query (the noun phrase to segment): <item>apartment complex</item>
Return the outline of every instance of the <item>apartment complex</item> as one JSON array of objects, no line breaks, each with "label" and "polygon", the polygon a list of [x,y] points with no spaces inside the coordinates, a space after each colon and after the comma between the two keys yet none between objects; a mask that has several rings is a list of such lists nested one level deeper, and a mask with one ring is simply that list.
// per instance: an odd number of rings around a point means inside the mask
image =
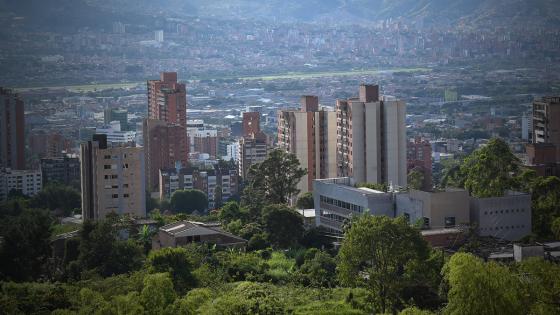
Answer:
[{"label": "apartment complex", "polygon": [[106,135],[94,135],[93,140],[81,144],[81,153],[80,157],[81,167],[82,215],[84,219],[91,219],[95,220],[104,218],[109,214],[113,212],[120,215],[129,214],[138,217],[146,217],[145,198],[145,179],[144,150],[140,147],[108,147]]},{"label": "apartment complex", "polygon": [[145,160],[146,178],[147,187],[148,191],[153,192],[158,191],[159,183],[159,170],[164,169],[173,168],[179,162],[183,165],[187,165],[188,159],[187,136],[185,127],[175,124],[168,123],[164,121],[151,119],[145,119],[143,123],[144,145],[144,149],[146,156]]},{"label": "apartment complex", "polygon": [[208,198],[208,208],[212,209],[226,202],[233,196],[239,194],[239,180],[237,170],[234,166],[230,167],[222,167],[216,164],[214,167],[208,168],[187,167],[178,169],[174,169],[160,170],[160,200],[169,200],[175,191],[180,190],[196,189],[205,193]]},{"label": "apartment complex", "polygon": [[260,112],[244,112],[243,114],[242,129],[242,135],[243,137],[247,137],[251,135],[252,134],[256,134],[260,132],[261,131],[260,126]]},{"label": "apartment complex", "polygon": [[302,179],[298,185],[298,189],[303,193],[313,190],[313,180],[335,177],[337,172],[336,155],[336,142],[337,138],[336,129],[336,112],[319,109],[319,101],[317,96],[303,96],[301,99],[301,110],[288,110],[280,111],[278,117],[278,146],[287,152],[294,154],[298,159],[302,167],[306,168],[308,172]]},{"label": "apartment complex", "polygon": [[0,171],[0,201],[5,201],[11,191],[17,191],[27,196],[33,196],[42,190],[42,177],[40,171],[32,170],[17,170],[5,169]]},{"label": "apartment complex", "polygon": [[32,156],[40,159],[46,157],[48,158],[53,157],[60,157],[64,155],[64,152],[69,152],[73,146],[73,142],[63,135],[57,132],[35,131],[29,135],[28,139],[29,149]]},{"label": "apartment complex", "polygon": [[361,85],[359,97],[346,100],[337,100],[336,106],[337,124],[337,173],[339,177],[353,177],[357,182],[386,183],[402,187],[407,186],[407,145],[405,119],[406,107],[405,103],[388,97],[380,98],[378,85]]},{"label": "apartment complex", "polygon": [[80,183],[80,161],[78,157],[72,157],[65,155],[67,156],[58,157],[44,158],[40,160],[40,166],[43,182],[44,185],[55,182],[70,186],[79,187]]},{"label": "apartment complex", "polygon": [[160,76],[160,80],[149,80],[147,84],[148,92],[148,118],[164,121],[186,127],[186,89],[185,84],[179,83],[177,82],[177,72],[163,72]]},{"label": "apartment complex", "polygon": [[24,110],[24,104],[19,95],[8,89],[0,88],[0,169],[4,168],[8,168],[16,170],[20,170],[25,169],[25,144],[24,131],[25,127]]}]

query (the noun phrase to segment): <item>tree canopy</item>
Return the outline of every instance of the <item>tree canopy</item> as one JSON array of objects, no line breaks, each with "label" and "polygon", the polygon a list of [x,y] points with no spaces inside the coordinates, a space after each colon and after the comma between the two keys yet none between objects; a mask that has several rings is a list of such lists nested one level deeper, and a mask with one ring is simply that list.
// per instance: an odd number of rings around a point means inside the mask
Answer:
[{"label": "tree canopy", "polygon": [[179,190],[175,191],[171,197],[170,204],[172,210],[177,213],[183,213],[190,214],[196,211],[202,212],[206,210],[208,206],[208,201],[207,197],[205,193],[199,190]]}]

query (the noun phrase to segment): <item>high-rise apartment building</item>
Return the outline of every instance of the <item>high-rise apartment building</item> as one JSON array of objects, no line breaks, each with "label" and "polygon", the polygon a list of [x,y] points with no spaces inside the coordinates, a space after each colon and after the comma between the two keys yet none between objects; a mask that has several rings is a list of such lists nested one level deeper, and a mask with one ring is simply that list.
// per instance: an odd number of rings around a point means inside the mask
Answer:
[{"label": "high-rise apartment building", "polygon": [[356,182],[386,183],[402,187],[407,186],[407,145],[405,120],[406,106],[404,102],[387,97],[380,98],[378,85],[360,85],[360,97],[346,100],[337,100],[336,106],[337,118],[337,168],[338,177],[353,177]]},{"label": "high-rise apartment building", "polygon": [[6,89],[0,87],[0,169],[4,168],[8,168],[16,170],[20,170],[25,169],[25,149],[24,126],[25,122],[24,115],[24,104],[18,94],[12,92],[12,90]]},{"label": "high-rise apartment building", "polygon": [[177,72],[163,72],[161,75],[160,80],[151,80],[147,82],[148,94],[148,118],[159,120],[180,125],[186,128],[186,89],[185,84],[179,83],[177,81]]},{"label": "high-rise apartment building", "polygon": [[427,191],[432,190],[432,156],[431,158],[432,151],[431,144],[427,140],[423,140],[420,138],[416,138],[412,141],[409,141],[407,147],[407,169],[409,173],[415,170],[421,172],[423,175],[423,181],[421,189]]},{"label": "high-rise apartment building", "polygon": [[119,215],[128,214],[138,217],[146,217],[145,194],[144,150],[140,147],[108,147],[106,135],[94,135],[93,140],[81,144],[81,153],[80,157],[81,167],[82,215],[84,219],[98,220],[104,218],[109,214],[114,212]]},{"label": "high-rise apartment building", "polygon": [[239,142],[239,151],[238,155],[239,159],[239,174],[244,180],[247,177],[250,167],[255,164],[264,162],[268,156],[268,152],[269,148],[267,138],[263,132],[259,132],[258,134],[254,134],[254,133],[247,137],[243,137]]},{"label": "high-rise apartment building", "polygon": [[527,150],[528,166],[535,170],[539,176],[560,176],[560,97],[544,97],[533,102],[532,127],[532,143],[527,145]]},{"label": "high-rise apartment building", "polygon": [[245,112],[244,114],[243,112],[242,131],[242,136],[244,137],[248,137],[252,134],[256,134],[260,132],[260,113],[258,112]]},{"label": "high-rise apartment building", "polygon": [[301,110],[290,110],[280,111],[278,117],[278,143],[279,147],[288,152],[296,155],[300,163],[301,167],[306,168],[308,172],[302,179],[298,185],[298,189],[303,193],[313,190],[313,180],[334,177],[337,175],[336,152],[337,131],[336,126],[336,112],[332,111],[320,110],[318,96],[303,96],[301,99]]},{"label": "high-rise apartment building", "polygon": [[185,127],[177,124],[171,124],[164,121],[152,119],[145,119],[143,123],[143,130],[146,170],[146,186],[149,192],[155,192],[158,190],[159,174],[160,169],[174,168],[177,162],[181,162],[182,165],[186,165],[188,161],[187,135]]},{"label": "high-rise apartment building", "polygon": [[204,125],[204,121],[200,120],[189,120],[187,123],[187,135],[188,149],[189,153],[197,153],[208,154],[210,158],[214,159],[218,158],[218,153],[219,137],[217,129],[209,128]]}]

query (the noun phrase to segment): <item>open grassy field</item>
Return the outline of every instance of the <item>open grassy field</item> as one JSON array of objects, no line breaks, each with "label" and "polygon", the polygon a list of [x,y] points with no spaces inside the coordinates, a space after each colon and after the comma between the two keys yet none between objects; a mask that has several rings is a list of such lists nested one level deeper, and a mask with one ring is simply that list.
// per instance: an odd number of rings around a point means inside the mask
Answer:
[{"label": "open grassy field", "polygon": [[[268,81],[292,79],[296,80],[303,79],[326,77],[339,77],[350,76],[373,75],[385,73],[406,72],[410,73],[415,72],[425,72],[431,70],[428,68],[396,68],[392,69],[387,69],[383,70],[379,69],[354,70],[344,71],[331,71],[309,72],[291,72],[282,74],[272,75],[247,76],[227,77],[222,77],[226,79],[255,80],[261,80]],[[127,83],[111,83],[89,84],[79,85],[57,86],[28,87],[15,89],[20,92],[35,91],[43,89],[56,90],[66,90],[70,92],[81,93],[96,92],[113,89],[126,89],[133,88],[139,85],[145,84],[145,82],[131,82]]]}]

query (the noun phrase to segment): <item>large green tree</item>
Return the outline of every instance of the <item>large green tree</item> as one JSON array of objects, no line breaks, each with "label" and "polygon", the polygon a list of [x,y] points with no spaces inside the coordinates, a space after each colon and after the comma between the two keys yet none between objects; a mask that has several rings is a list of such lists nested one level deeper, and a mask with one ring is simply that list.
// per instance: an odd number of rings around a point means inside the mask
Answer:
[{"label": "large green tree", "polygon": [[201,212],[207,209],[208,205],[208,200],[206,195],[202,191],[196,190],[179,190],[175,191],[171,197],[170,204],[173,211],[177,213],[185,213],[189,214],[195,211]]},{"label": "large green tree", "polygon": [[528,314],[528,307],[524,302],[521,287],[521,279],[514,274],[506,267],[494,262],[485,263],[480,259],[470,254],[462,253],[454,254],[442,270],[450,288],[448,294],[448,304],[445,310],[445,314],[458,315],[481,314],[494,315],[507,314],[514,315]]},{"label": "large green tree", "polygon": [[484,146],[475,151],[465,159],[460,168],[460,173],[464,180],[464,186],[473,196],[482,198],[502,196],[506,190],[517,188],[516,176],[520,175],[521,169],[521,162],[511,151],[507,143],[501,139],[493,138]]},{"label": "large green tree", "polygon": [[298,209],[313,209],[314,207],[314,202],[313,193],[311,192],[307,192],[299,197],[297,201],[296,205]]},{"label": "large green tree", "polygon": [[297,244],[302,237],[304,232],[303,217],[296,211],[285,205],[271,205],[263,208],[263,225],[269,240],[272,244],[281,248],[288,248]]},{"label": "large green tree", "polygon": [[274,150],[269,155],[267,159],[261,163],[253,165],[249,171],[248,178],[242,199],[243,203],[249,206],[256,206],[260,207],[264,204],[281,204],[288,203],[292,197],[299,193],[299,189],[297,189],[297,185],[301,178],[307,173],[306,169],[301,168],[297,157],[293,154],[287,153],[281,150]]},{"label": "large green tree", "polygon": [[425,261],[429,256],[429,247],[416,228],[410,226],[403,217],[393,219],[383,216],[376,216],[364,215],[354,219],[350,228],[346,233],[338,257],[339,262],[337,269],[339,279],[343,285],[367,288],[370,293],[370,301],[374,306],[377,312],[396,311],[400,304],[400,293],[407,281],[405,272],[410,264],[416,261]]}]

